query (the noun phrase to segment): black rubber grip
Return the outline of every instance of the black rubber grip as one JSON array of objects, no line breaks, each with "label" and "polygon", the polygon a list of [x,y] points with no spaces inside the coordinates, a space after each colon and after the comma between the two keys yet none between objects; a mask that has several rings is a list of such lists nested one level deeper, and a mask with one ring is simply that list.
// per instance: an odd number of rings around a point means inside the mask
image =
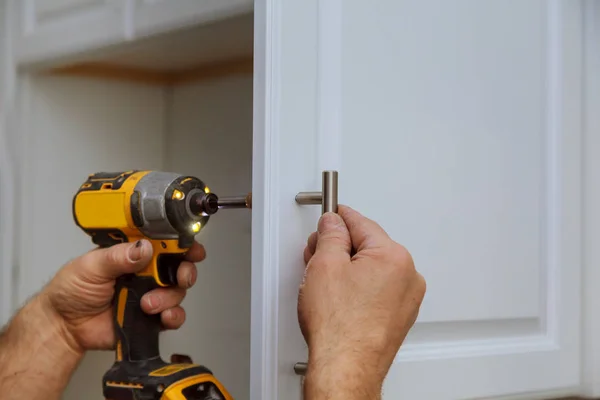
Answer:
[{"label": "black rubber grip", "polygon": [[[126,275],[119,278],[115,287],[114,318],[116,335],[121,344],[122,361],[143,361],[152,359],[160,356],[159,349],[159,335],[161,328],[160,314],[149,315],[141,309],[141,299],[144,294],[153,289],[159,287],[153,277]],[[118,323],[122,312],[122,326]],[[126,298],[124,293],[126,290]]]}]

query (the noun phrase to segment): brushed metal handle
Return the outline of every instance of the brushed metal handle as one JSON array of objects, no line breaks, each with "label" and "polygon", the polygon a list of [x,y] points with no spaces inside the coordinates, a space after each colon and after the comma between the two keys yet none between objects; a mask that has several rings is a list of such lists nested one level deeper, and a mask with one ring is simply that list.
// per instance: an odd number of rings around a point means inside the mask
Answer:
[{"label": "brushed metal handle", "polygon": [[329,170],[322,172],[322,192],[301,192],[296,195],[295,199],[298,204],[305,205],[312,205],[321,204],[323,214],[327,212],[338,212],[338,172]]},{"label": "brushed metal handle", "polygon": [[[338,209],[338,171],[328,170],[322,172],[322,192],[301,192],[296,195],[295,199],[298,204],[305,205],[314,205],[321,204],[322,208],[322,214],[329,212],[337,213]],[[294,366],[294,371],[296,375],[305,376],[307,371],[308,364],[304,362],[297,362]]]},{"label": "brushed metal handle", "polygon": [[304,362],[297,362],[294,366],[294,371],[296,375],[305,376],[307,371],[308,364]]}]

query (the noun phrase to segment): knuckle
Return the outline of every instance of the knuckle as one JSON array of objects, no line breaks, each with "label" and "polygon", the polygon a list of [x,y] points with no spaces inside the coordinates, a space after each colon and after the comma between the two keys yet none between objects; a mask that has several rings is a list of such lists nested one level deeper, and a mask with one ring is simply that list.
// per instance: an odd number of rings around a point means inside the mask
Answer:
[{"label": "knuckle", "polygon": [[346,221],[348,228],[351,232],[355,232],[362,228],[362,225],[360,220],[358,220],[352,219],[354,220]]},{"label": "knuckle", "polygon": [[306,246],[303,253],[305,262],[308,262],[312,257],[312,251],[307,247]]},{"label": "knuckle", "polygon": [[426,281],[422,275],[418,273],[416,275],[416,282],[414,286],[417,294],[417,299],[419,300],[419,304],[421,303],[424,298],[425,295],[427,290],[427,286]]},{"label": "knuckle", "polygon": [[127,263],[127,258],[123,253],[123,249],[117,246],[114,246],[110,248],[105,252],[105,260],[108,264],[112,265],[116,265],[123,264]]},{"label": "knuckle", "polygon": [[173,288],[164,294],[167,299],[167,303],[171,306],[177,305],[179,304],[185,299],[187,291],[185,289],[179,288]]},{"label": "knuckle", "polygon": [[186,280],[188,280],[194,272],[195,266],[195,265],[191,263],[186,261],[187,262],[182,262],[179,267],[177,273],[178,279],[186,283]]},{"label": "knuckle", "polygon": [[184,309],[180,307],[178,308],[173,310],[173,311],[175,315],[175,319],[179,325],[180,327],[185,322],[186,318],[186,314]]},{"label": "knuckle", "polygon": [[328,268],[339,263],[338,258],[334,254],[330,253],[320,253],[316,252],[310,260],[310,264],[312,267],[323,268]]},{"label": "knuckle", "polygon": [[179,289],[179,295],[178,293],[179,300],[180,302],[184,300],[187,294],[187,290],[183,289]]},{"label": "knuckle", "polygon": [[68,263],[67,268],[71,268],[76,266],[80,266],[85,269],[88,269],[93,266],[94,262],[95,257],[96,259],[96,254],[94,254],[101,250],[94,250],[92,251],[84,254]]},{"label": "knuckle", "polygon": [[390,255],[391,259],[394,264],[407,270],[414,271],[415,267],[414,266],[414,261],[409,251],[402,245],[394,242],[390,248]]},{"label": "knuckle", "polygon": [[344,232],[340,230],[329,231],[321,234],[319,238],[319,242],[321,246],[325,245],[332,244],[336,246],[338,245],[342,245],[346,246],[350,244],[350,240],[348,236],[344,234]]}]

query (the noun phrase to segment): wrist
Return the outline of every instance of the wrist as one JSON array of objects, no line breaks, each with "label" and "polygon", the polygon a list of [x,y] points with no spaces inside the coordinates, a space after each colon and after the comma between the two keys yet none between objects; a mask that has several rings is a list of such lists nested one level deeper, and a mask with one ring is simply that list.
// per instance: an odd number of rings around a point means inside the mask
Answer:
[{"label": "wrist", "polygon": [[306,398],[310,400],[336,400],[340,399],[351,400],[357,399],[364,400],[380,400],[382,385],[385,374],[379,371],[376,360],[368,354],[358,352],[351,348],[345,349],[329,349],[321,348],[310,352],[307,371],[304,384]]},{"label": "wrist", "polygon": [[[31,305],[34,307],[46,318],[48,330],[46,334],[49,340],[53,343],[62,356],[79,359],[83,357],[85,350],[81,347],[68,328],[64,319],[57,311],[53,305],[52,300],[46,291],[42,291],[32,300]],[[44,329],[43,326],[38,329]]]},{"label": "wrist", "polygon": [[42,392],[47,399],[58,398],[66,386],[73,372],[81,360],[83,353],[73,346],[65,329],[64,321],[58,315],[49,304],[45,294],[41,293],[31,299],[14,317],[0,335],[0,390],[4,393],[19,393],[19,398],[38,398]]}]

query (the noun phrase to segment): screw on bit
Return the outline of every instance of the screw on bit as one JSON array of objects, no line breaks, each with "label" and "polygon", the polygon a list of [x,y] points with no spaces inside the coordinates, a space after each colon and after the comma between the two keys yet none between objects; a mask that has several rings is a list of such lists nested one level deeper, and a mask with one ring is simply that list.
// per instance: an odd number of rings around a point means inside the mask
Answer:
[{"label": "screw on bit", "polygon": [[247,208],[250,209],[252,208],[252,193],[249,193],[245,196],[239,196],[223,197],[219,198],[218,203],[219,210],[220,209]]}]

